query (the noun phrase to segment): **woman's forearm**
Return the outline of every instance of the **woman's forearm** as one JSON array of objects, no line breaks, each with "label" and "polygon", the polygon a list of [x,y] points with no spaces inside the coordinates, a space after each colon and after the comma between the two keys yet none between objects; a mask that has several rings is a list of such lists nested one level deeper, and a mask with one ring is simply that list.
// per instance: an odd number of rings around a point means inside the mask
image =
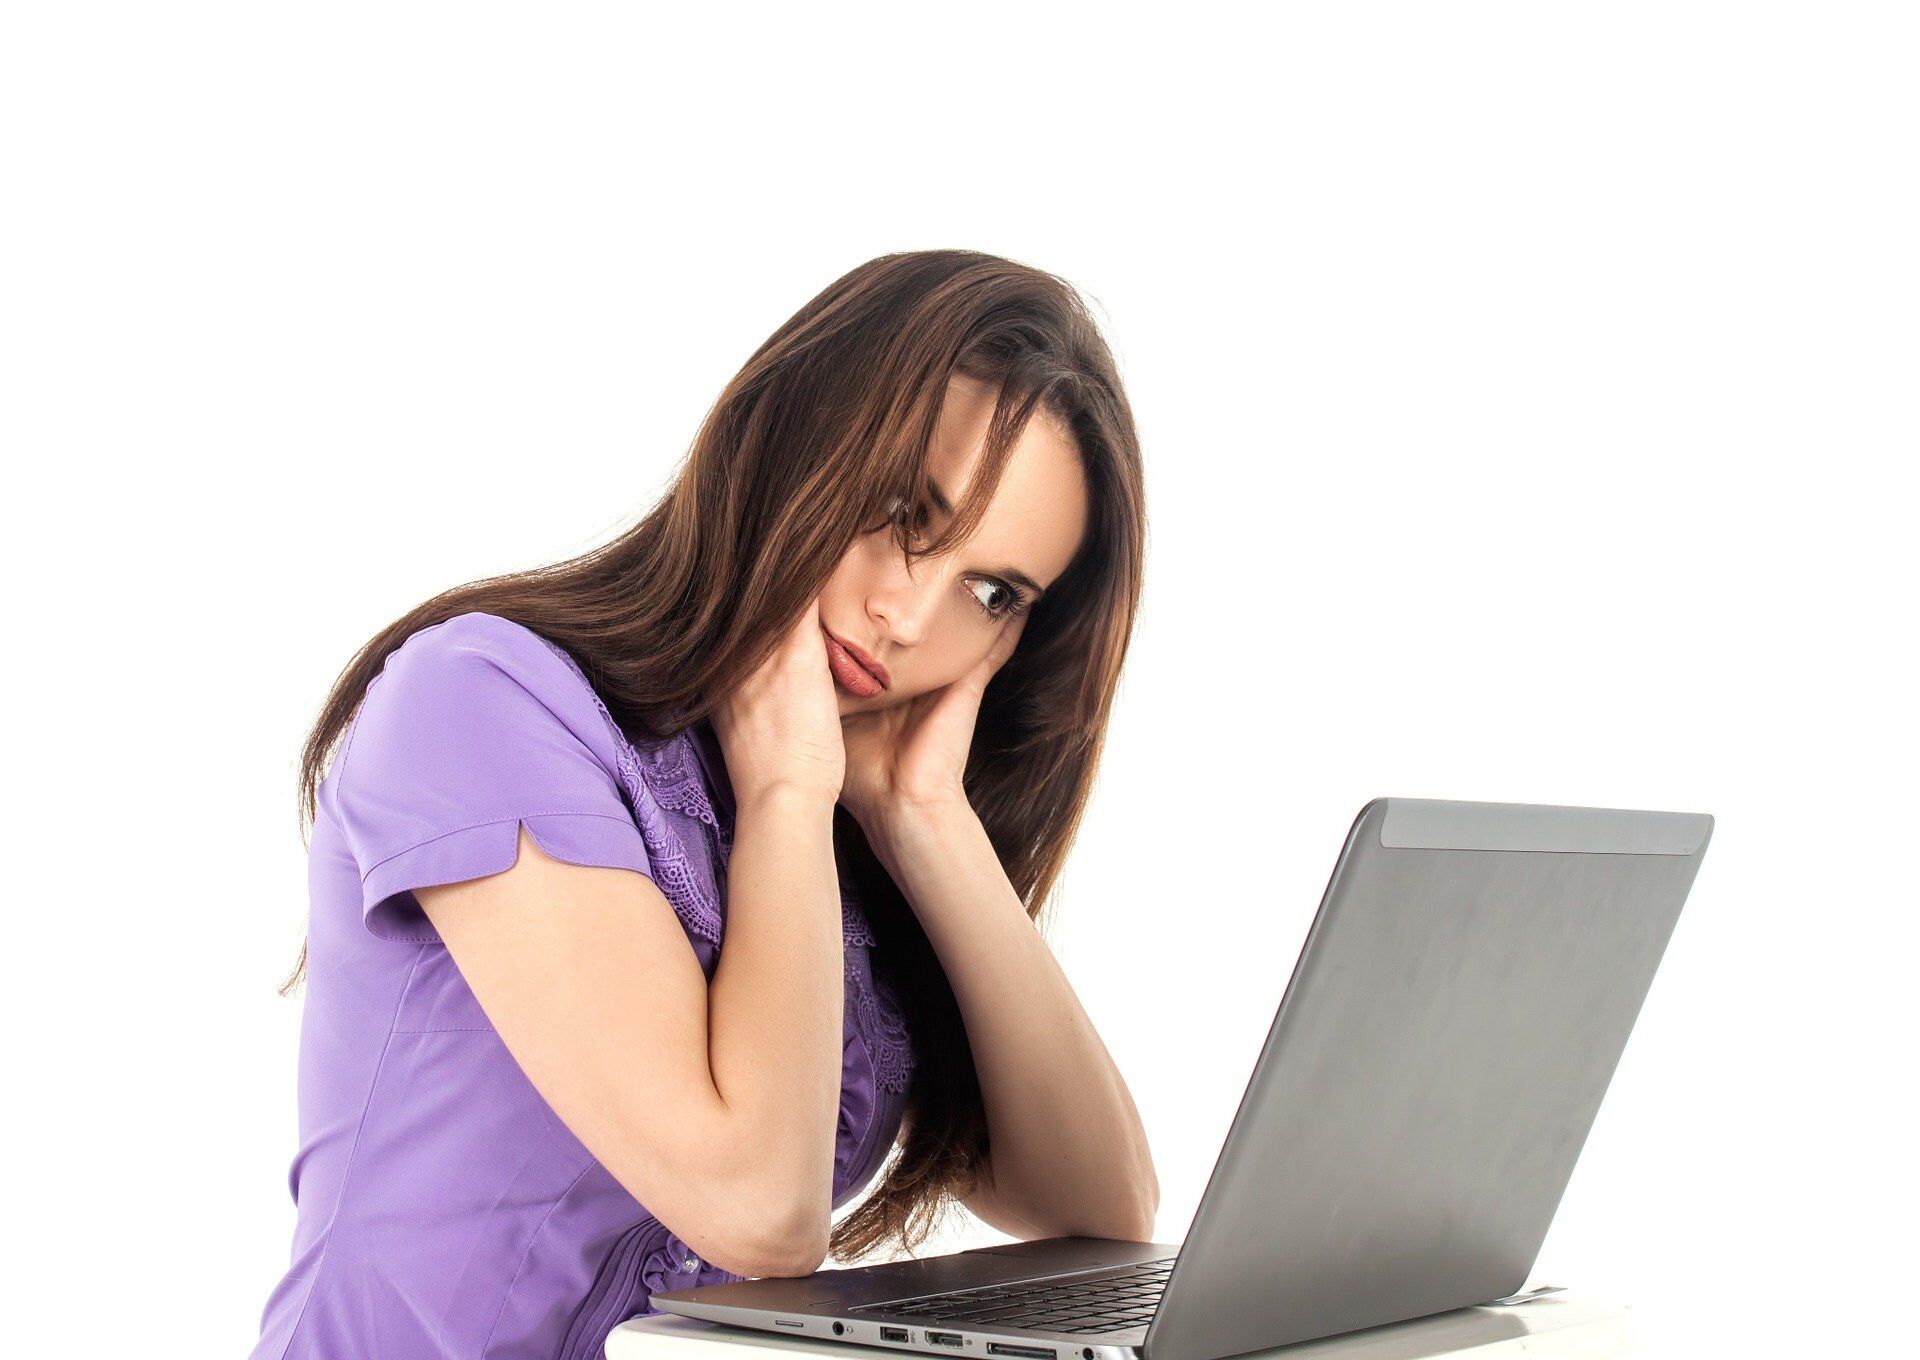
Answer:
[{"label": "woman's forearm", "polygon": [[709,1056],[715,1087],[760,1163],[755,1183],[787,1187],[791,1197],[764,1206],[770,1237],[816,1244],[823,1255],[830,1218],[844,1042],[843,946],[838,886],[832,841],[834,801],[816,792],[780,786],[745,798],[737,810],[728,869],[725,943],[709,987]]},{"label": "woman's forearm", "polygon": [[967,1202],[978,1211],[991,1204],[998,1226],[1029,1236],[1080,1234],[1149,1241],[1160,1196],[1148,1141],[1131,1093],[1060,967],[1010,882],[983,827],[969,807],[902,817],[874,845],[915,910],[955,992],[980,1082],[990,1138],[990,1183]]}]

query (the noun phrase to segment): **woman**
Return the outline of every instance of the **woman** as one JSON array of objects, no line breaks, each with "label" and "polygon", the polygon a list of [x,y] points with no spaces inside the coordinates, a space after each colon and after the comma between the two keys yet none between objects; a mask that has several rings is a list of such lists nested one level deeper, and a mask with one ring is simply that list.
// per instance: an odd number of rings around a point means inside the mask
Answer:
[{"label": "woman", "polygon": [[[1032,922],[1059,873],[1093,777],[1140,590],[1144,518],[1137,436],[1112,358],[1072,289],[1054,277],[986,254],[935,250],[880,257],[830,285],[770,338],[720,396],[663,502],[611,544],[554,566],[462,585],[420,606],[368,642],[337,681],[304,751],[312,895],[299,1087],[302,1142],[290,1175],[298,1215],[291,1266],[266,1306],[258,1357],[599,1357],[606,1334],[662,1288],[815,1269],[891,1242],[911,1249],[956,1200],[1005,1233],[1151,1239],[1158,1186],[1132,1097]],[[898,1141],[901,1152],[872,1194],[837,1226],[830,1217],[870,1182]]]}]

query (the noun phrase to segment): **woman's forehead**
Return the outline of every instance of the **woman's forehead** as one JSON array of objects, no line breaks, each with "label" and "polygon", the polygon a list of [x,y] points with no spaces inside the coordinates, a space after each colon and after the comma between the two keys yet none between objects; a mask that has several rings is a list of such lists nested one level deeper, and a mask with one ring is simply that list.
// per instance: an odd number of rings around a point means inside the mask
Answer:
[{"label": "woman's forehead", "polygon": [[[1087,517],[1087,484],[1081,454],[1074,440],[1044,413],[1036,412],[1017,438],[994,494],[967,546],[977,551],[997,553],[1045,586],[1063,572],[1080,545]],[[965,495],[984,454],[987,430],[993,413],[996,388],[958,374],[950,384],[928,455],[928,472],[950,503],[957,505]]]}]

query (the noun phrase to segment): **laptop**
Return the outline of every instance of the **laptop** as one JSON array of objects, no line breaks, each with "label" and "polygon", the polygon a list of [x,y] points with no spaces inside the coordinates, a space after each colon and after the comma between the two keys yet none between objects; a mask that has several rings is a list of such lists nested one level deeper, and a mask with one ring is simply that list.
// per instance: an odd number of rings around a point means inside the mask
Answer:
[{"label": "laptop", "polygon": [[1013,1360],[1211,1360],[1510,1299],[1527,1280],[1707,847],[1714,820],[1707,814],[1389,798],[1369,802],[1353,823],[1193,1220],[1180,1244],[1069,1237],[1019,1241],[926,1258],[654,1293],[656,1309],[737,1326],[922,1354]]}]

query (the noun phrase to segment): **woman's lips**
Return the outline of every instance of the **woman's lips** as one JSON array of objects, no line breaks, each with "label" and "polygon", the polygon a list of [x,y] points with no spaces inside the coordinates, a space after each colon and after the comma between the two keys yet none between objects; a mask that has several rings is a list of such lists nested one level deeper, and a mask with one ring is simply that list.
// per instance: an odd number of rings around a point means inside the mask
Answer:
[{"label": "woman's lips", "polygon": [[887,682],[868,670],[855,652],[830,632],[823,628],[830,668],[836,680],[849,692],[858,697],[867,698],[877,696],[887,687]]}]

